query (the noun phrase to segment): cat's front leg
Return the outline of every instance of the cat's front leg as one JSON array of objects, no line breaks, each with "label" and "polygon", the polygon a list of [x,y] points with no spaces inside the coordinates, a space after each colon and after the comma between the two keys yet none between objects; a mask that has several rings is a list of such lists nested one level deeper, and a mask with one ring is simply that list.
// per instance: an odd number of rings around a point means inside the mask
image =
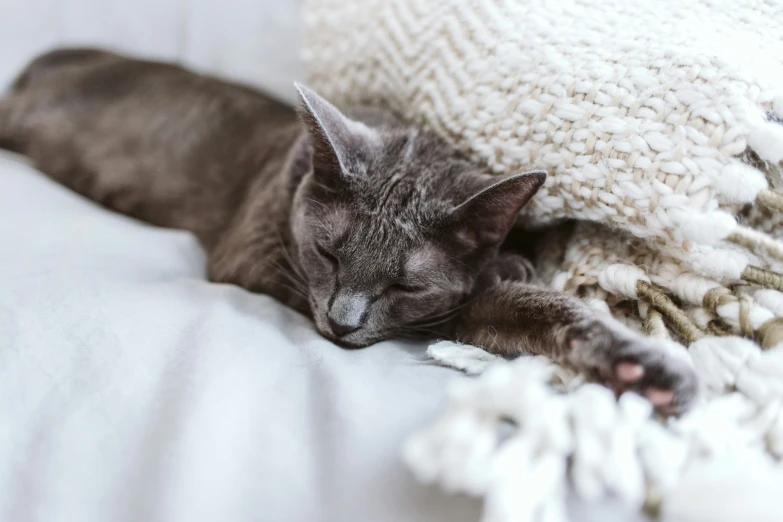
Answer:
[{"label": "cat's front leg", "polygon": [[502,281],[477,293],[464,308],[454,328],[455,339],[461,342],[477,345],[491,352],[511,358],[524,354],[545,355],[558,362],[594,376],[620,393],[626,390],[633,390],[646,397],[663,413],[680,413],[691,405],[697,395],[697,378],[690,363],[671,355],[657,343],[630,330],[610,318],[599,316],[583,303],[564,294],[543,289],[522,282]]}]

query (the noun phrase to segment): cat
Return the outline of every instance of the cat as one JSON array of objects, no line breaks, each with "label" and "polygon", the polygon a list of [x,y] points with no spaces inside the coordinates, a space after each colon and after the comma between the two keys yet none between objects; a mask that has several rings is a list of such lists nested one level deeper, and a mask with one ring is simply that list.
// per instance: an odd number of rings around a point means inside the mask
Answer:
[{"label": "cat", "polygon": [[247,87],[191,72],[175,64],[139,60],[98,49],[58,49],[39,56],[26,67],[0,102],[0,146],[27,155],[39,170],[67,187],[111,209],[160,226],[188,230],[196,236],[207,253],[209,279],[268,295],[311,318],[320,334],[345,348],[359,348],[393,337],[440,338],[472,344],[507,357],[538,353],[592,375],[619,392],[630,389],[647,396],[662,414],[679,414],[693,403],[698,389],[694,368],[646,338],[589,309],[581,300],[533,285],[533,266],[519,251],[526,246],[512,233],[520,211],[547,179],[544,170],[495,177],[466,159],[435,133],[407,124],[382,108],[358,107],[341,111],[306,86],[297,84],[301,105],[295,110]]}]

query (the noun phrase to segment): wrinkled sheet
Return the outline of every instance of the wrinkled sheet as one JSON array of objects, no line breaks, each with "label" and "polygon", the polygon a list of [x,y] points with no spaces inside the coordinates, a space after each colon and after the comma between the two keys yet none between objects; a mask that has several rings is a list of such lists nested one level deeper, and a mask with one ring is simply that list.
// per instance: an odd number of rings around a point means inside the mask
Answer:
[{"label": "wrinkled sheet", "polygon": [[203,253],[190,234],[155,228],[109,212],[51,182],[12,155],[0,154],[0,521],[233,521],[306,522],[329,521],[477,521],[478,504],[418,485],[398,457],[405,436],[432,418],[442,405],[447,381],[458,374],[425,362],[422,345],[388,342],[360,351],[346,351],[320,338],[307,319],[267,298],[235,287],[205,282]]}]

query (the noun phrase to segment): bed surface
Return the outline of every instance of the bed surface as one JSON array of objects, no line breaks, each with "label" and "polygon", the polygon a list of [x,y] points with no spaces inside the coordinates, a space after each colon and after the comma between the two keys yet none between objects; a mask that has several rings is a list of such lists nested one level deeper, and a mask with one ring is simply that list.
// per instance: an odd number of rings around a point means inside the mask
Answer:
[{"label": "bed surface", "polygon": [[0,154],[0,520],[148,521],[411,521],[477,521],[478,503],[418,486],[398,458],[403,438],[438,412],[448,379],[458,378],[455,372],[426,363],[421,345],[388,342],[360,351],[345,351],[320,338],[306,319],[266,297],[204,281],[203,253],[189,234],[155,228],[109,212],[47,180],[14,155]]}]

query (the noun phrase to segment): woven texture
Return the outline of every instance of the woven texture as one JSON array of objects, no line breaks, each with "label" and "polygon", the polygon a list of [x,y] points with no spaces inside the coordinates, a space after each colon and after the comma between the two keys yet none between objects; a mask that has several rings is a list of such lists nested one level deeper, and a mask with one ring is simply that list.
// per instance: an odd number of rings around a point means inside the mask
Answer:
[{"label": "woven texture", "polygon": [[[768,464],[781,457],[783,386],[783,241],[783,14],[783,4],[775,1],[674,1],[643,2],[568,0],[552,2],[485,0],[310,0],[305,13],[305,57],[311,86],[338,105],[366,103],[386,106],[408,119],[435,130],[476,161],[499,175],[541,166],[549,171],[548,181],[521,218],[528,225],[551,224],[564,217],[581,221],[540,270],[543,281],[551,287],[600,303],[628,326],[647,333],[694,362],[710,399],[697,407],[691,429],[672,436],[689,460],[722,425],[749,421],[731,432],[732,444],[746,442],[755,458]],[[497,475],[490,473],[497,441],[480,429],[472,430],[465,419],[491,419],[500,410],[523,426],[541,416],[540,409],[525,410],[525,392],[541,399],[546,384],[532,376],[552,373],[533,368],[528,391],[488,378],[473,391],[459,396],[443,417],[416,438],[408,460],[423,479],[504,501],[487,506],[486,520],[558,520],[564,516],[552,501],[562,497],[565,460],[593,459],[581,479],[583,497],[601,496],[587,486],[600,474],[608,492],[651,505],[661,504],[637,477],[642,472],[649,486],[675,485],[684,466],[666,452],[628,464],[625,477],[636,485],[626,491],[609,479],[613,459],[585,455],[579,440],[601,430],[586,417],[572,435],[577,443],[560,445],[554,453],[536,453],[535,436],[557,437],[559,423],[574,427],[567,403],[602,412],[612,410],[599,393],[568,385],[569,398],[537,433],[523,428],[513,435],[521,465],[547,464],[552,487],[530,494],[532,505],[513,504],[514,491],[534,486],[529,476],[510,465]],[[625,437],[622,451],[607,440],[605,451],[640,452],[658,424],[633,411],[634,438]],[[458,460],[449,448],[477,448],[489,460]],[[444,362],[466,370],[477,363],[446,349]],[[524,362],[510,374],[528,375]],[[488,478],[478,487],[469,476]],[[548,464],[530,457],[548,454]],[[681,441],[697,438],[697,446]]]}]

